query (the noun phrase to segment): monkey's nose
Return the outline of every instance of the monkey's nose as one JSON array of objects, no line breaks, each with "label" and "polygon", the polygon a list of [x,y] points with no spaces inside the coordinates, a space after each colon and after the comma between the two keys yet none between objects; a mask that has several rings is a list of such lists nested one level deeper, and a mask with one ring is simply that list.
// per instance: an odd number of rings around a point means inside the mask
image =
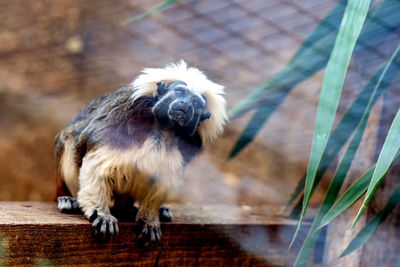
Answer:
[{"label": "monkey's nose", "polygon": [[177,107],[177,109],[182,111],[187,114],[189,111],[190,107],[188,103],[184,101],[180,101]]}]

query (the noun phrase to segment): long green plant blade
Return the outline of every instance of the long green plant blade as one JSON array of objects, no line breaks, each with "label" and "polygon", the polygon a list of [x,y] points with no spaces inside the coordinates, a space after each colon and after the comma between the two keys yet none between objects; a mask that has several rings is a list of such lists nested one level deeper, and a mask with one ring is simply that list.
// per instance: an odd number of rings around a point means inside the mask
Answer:
[{"label": "long green plant blade", "polygon": [[369,186],[364,200],[359,210],[357,215],[350,228],[351,230],[358,221],[364,212],[367,206],[371,200],[377,189],[383,180],[384,178],[384,174],[386,173],[400,148],[400,109],[399,109],[393,121],[386,138],[379,156],[371,181]]},{"label": "long green plant blade", "polygon": [[140,20],[157,12],[167,7],[177,1],[178,0],[167,0],[162,3],[156,6],[148,11],[144,13],[129,19],[123,22],[123,25],[126,25]]},{"label": "long green plant blade", "polygon": [[380,75],[378,82],[377,82],[368,102],[368,104],[354,135],[345,153],[338,166],[337,170],[325,196],[324,200],[307,236],[297,258],[295,265],[301,266],[306,264],[311,255],[316,242],[317,242],[320,232],[319,224],[324,216],[328,211],[336,199],[353,160],[363,135],[376,95],[384,78],[388,71],[388,69],[398,52],[397,50],[382,70],[378,71]]},{"label": "long green plant blade", "polygon": [[241,107],[251,107],[251,104],[258,99],[260,94],[265,96],[264,104],[259,107],[256,112],[239,138],[231,152],[228,158],[232,158],[251,142],[275,110],[290,92],[292,88],[302,81],[307,79],[325,66],[329,56],[329,52],[333,46],[335,36],[344,11],[347,0],[341,0],[318,25],[314,30],[307,38],[292,59],[288,66],[283,69],[262,86],[254,91],[252,95],[249,96],[235,107],[228,112],[231,119],[242,115]]},{"label": "long green plant blade", "polygon": [[[369,81],[356,98],[341,119],[329,138],[329,139],[315,178],[315,183],[319,183],[325,173],[342,148],[346,143],[355,130],[367,108],[369,100],[380,77],[384,70],[383,66]],[[376,92],[375,96],[372,103],[375,104],[377,100],[388,87],[393,79],[398,75],[400,68],[392,65],[385,77],[385,80],[381,82],[380,86]],[[286,207],[290,206],[293,202],[303,191],[305,183],[306,173],[304,175],[297,185],[286,205]],[[290,216],[293,218],[298,218],[302,208],[303,194],[293,209]],[[397,62],[395,63],[400,63],[400,56]]]},{"label": "long green plant blade", "polygon": [[234,118],[242,114],[242,108],[251,109],[251,103],[257,103],[261,97],[264,101],[258,104],[259,108],[249,123],[230,154],[229,158],[233,157],[243,149],[247,144],[251,142],[267,120],[280,104],[297,84],[307,79],[325,66],[329,55],[316,52],[324,50],[329,51],[333,45],[335,36],[332,34],[321,39],[311,48],[306,50],[294,61],[274,76],[265,84],[261,87],[257,89],[244,100],[234,107],[229,114],[230,118]]},{"label": "long green plant blade", "polygon": [[228,116],[232,119],[236,118],[253,109],[268,103],[273,99],[277,97],[278,92],[285,92],[285,95],[297,84],[305,80],[325,66],[329,56],[329,52],[333,45],[335,36],[334,34],[330,34],[316,41],[313,47],[304,51],[291,63],[271,78],[264,84],[260,87],[256,89],[243,100],[230,110]]},{"label": "long green plant blade", "polygon": [[357,200],[361,198],[363,194],[367,191],[368,186],[375,168],[375,165],[374,165],[350,186],[343,194],[335,203],[322,219],[320,223],[320,228],[324,227],[354,204]]},{"label": "long green plant blade", "polygon": [[298,233],[303,221],[311,195],[311,191],[313,187],[315,176],[327,143],[336,113],[345,77],[352,53],[368,12],[370,0],[349,0],[347,5],[345,11],[334,47],[326,68],[319,101],[313,140],[310,157],[305,184],[305,191],[303,205],[298,226],[292,241],[293,243]]},{"label": "long green plant blade", "polygon": [[253,108],[257,108],[271,99],[269,94],[280,90],[288,87],[292,88],[300,82],[308,78],[325,66],[329,58],[329,52],[333,46],[338,27],[343,15],[346,1],[340,1],[318,25],[314,30],[307,38],[292,59],[289,65],[275,75],[263,85],[255,90],[248,96],[229,111],[229,117],[232,119],[244,114]]},{"label": "long green plant blade", "polygon": [[[314,189],[321,179],[324,174],[348,139],[354,131],[366,107],[367,100],[380,74],[377,74],[369,83],[370,87],[366,87],[353,103],[351,107],[346,113],[333,132],[328,141],[327,147],[325,152],[315,179]],[[366,19],[365,25],[357,42],[355,49],[373,49],[372,44],[378,40],[382,40],[400,27],[400,16],[396,15],[400,13],[400,1],[396,0],[386,0],[379,6],[374,14]],[[291,205],[292,201],[297,198],[300,193],[297,189],[299,185],[305,185],[305,175],[299,182],[294,193],[292,195],[287,205]],[[382,86],[382,90],[378,91],[376,100],[387,87],[384,83],[389,84],[392,79],[391,72],[389,72]],[[294,208],[291,216],[296,217],[297,211],[301,209],[303,198],[302,196]],[[395,69],[398,70],[400,63],[398,58],[393,64]],[[394,77],[398,74],[396,71]]]},{"label": "long green plant blade", "polygon": [[400,202],[400,185],[398,185],[395,190],[390,197],[384,208],[358,233],[341,255],[340,257],[342,257],[349,254],[357,249],[367,242],[376,230],[381,223],[385,221],[388,216]]},{"label": "long green plant blade", "polygon": [[[303,175],[303,176],[297,184],[295,189],[291,195],[285,206],[284,210],[287,210],[293,203],[298,196],[302,193],[304,189],[305,183],[306,174]],[[296,207],[294,207],[291,213],[290,217],[294,218],[298,218],[299,215],[301,211],[301,204],[300,205],[296,205]],[[302,203],[303,199],[303,195],[299,201],[301,203]],[[297,207],[300,207],[300,208],[298,211],[294,209]]]},{"label": "long green plant blade", "polygon": [[[387,89],[392,82],[400,73],[400,53],[395,51],[389,61],[373,76],[362,90],[340,121],[329,138],[328,143],[315,178],[315,183],[318,184],[322,177],[341,149],[343,147],[361,119],[363,113],[367,108],[368,99],[370,98],[372,93],[374,92],[375,96],[372,103],[374,105],[378,99]],[[301,210],[303,196],[292,210],[291,218],[298,218],[299,213]],[[291,200],[295,199],[301,192],[298,188],[300,184],[304,185],[305,179],[305,175],[300,181],[290,199]],[[375,88],[378,83],[380,87],[375,91],[374,86]],[[292,204],[289,200],[287,205]],[[384,72],[384,79],[381,78]],[[313,192],[315,185],[312,191]]]},{"label": "long green plant blade", "polygon": [[320,233],[318,229],[322,219],[328,211],[331,208],[337,197],[350,168],[362,139],[368,120],[378,89],[386,74],[388,69],[397,53],[397,49],[396,51],[383,69],[379,79],[369,99],[368,104],[354,135],[346,151],[339,164],[333,179],[328,189],[322,204],[316,217],[314,220],[295,262],[295,266],[304,266],[312,255],[312,252],[319,237]]},{"label": "long green plant blade", "polygon": [[322,204],[314,221],[304,241],[302,246],[296,259],[295,266],[305,266],[310,258],[314,249],[315,245],[319,238],[320,234],[320,230],[318,227],[324,215],[325,215],[336,199],[339,193],[341,187],[347,175],[349,169],[356,153],[358,147],[361,141],[362,136],[364,132],[368,116],[363,120],[362,120],[347,150],[340,162],[334,177],[328,189]]},{"label": "long green plant blade", "polygon": [[[370,87],[365,88],[353,103],[351,107],[343,117],[329,139],[326,150],[324,154],[318,171],[315,180],[313,191],[315,187],[320,181],[322,177],[341,149],[353,132],[360,119],[367,102],[365,99],[369,99],[369,96],[380,74],[377,74],[369,83]],[[400,16],[396,15],[400,13],[400,1],[396,0],[386,0],[379,6],[374,14],[366,19],[365,25],[361,33],[355,49],[374,49],[373,43],[384,38],[389,35],[400,27]],[[382,88],[378,92],[375,101],[387,88],[387,86],[396,75],[400,65],[400,59],[395,59],[391,67],[396,71],[390,71],[382,84]],[[302,191],[297,190],[298,187],[305,184],[305,175],[299,182],[287,205],[291,205],[292,201],[297,198]],[[297,218],[302,207],[303,195],[293,209],[291,217]]]},{"label": "long green plant blade", "polygon": [[[375,42],[397,30],[400,26],[400,16],[396,16],[400,10],[400,1],[396,0],[385,0],[373,15],[366,20],[366,26],[363,30],[357,44],[357,49],[369,47]],[[249,111],[249,110],[257,108],[268,100],[269,96],[268,93],[272,88],[267,86],[270,82],[267,83],[256,89],[252,93],[239,103],[229,112],[230,118],[235,118]],[[310,50],[313,50],[315,55],[319,55],[324,58],[329,56],[330,46],[326,47],[325,48],[317,44],[325,38],[322,38],[315,40],[315,45],[307,49],[302,46],[302,52],[297,54],[303,56],[303,52]],[[301,59],[297,55],[291,63],[296,62],[303,63],[301,64],[296,63],[297,67],[285,74],[288,74],[294,75],[293,80],[296,79],[296,72],[303,69],[303,65],[306,71],[308,66],[313,65],[313,61],[301,62],[304,60],[314,60],[313,58],[301,57]],[[288,76],[281,75],[281,77],[286,78],[281,84],[287,84],[292,78]],[[336,12],[340,21],[341,16],[339,14],[341,4],[334,9],[339,8]],[[273,84],[280,85],[279,78],[278,81],[274,81]],[[326,65],[322,63],[322,67],[317,70],[309,73],[312,74]],[[326,27],[321,26],[320,30],[326,30]],[[331,34],[335,35],[336,31],[332,31],[332,33],[325,36],[326,37]],[[312,69],[309,66],[308,70]]]},{"label": "long green plant blade", "polygon": [[[239,116],[252,109],[259,109],[263,106],[268,105],[272,107],[267,112],[263,113],[260,111],[256,113],[235,145],[230,155],[231,158],[242,150],[245,146],[251,142],[263,126],[270,116],[289,93],[298,83],[309,77],[298,78],[308,73],[311,76],[325,66],[335,39],[338,27],[332,28],[332,32],[324,37],[323,33],[327,33],[330,28],[325,25],[340,25],[335,20],[340,21],[344,10],[344,6],[342,2],[337,5],[319,25],[311,35],[307,38],[306,42],[310,44],[315,41],[314,46],[308,47],[306,43],[300,47],[301,52],[298,51],[288,66],[276,75],[271,78],[267,83],[257,89],[229,112],[229,115],[231,119]],[[381,5],[373,16],[368,17],[355,49],[359,49],[363,48],[374,49],[373,43],[377,40],[381,40],[393,32],[400,27],[400,16],[392,16],[400,12],[400,1],[396,0],[386,0]],[[306,56],[302,54],[305,50],[308,52]],[[318,174],[316,185],[320,180]],[[354,129],[358,123],[358,120],[355,124]],[[309,71],[302,72],[308,68]]]},{"label": "long green plant blade", "polygon": [[[355,130],[367,108],[368,104],[368,100],[371,96],[378,81],[384,69],[382,67],[369,81],[356,98],[341,119],[329,138],[329,139],[315,178],[315,183],[319,183],[319,182],[333,161],[337,156],[339,152],[346,143]],[[399,66],[392,66],[392,67],[385,77],[385,79],[381,84],[376,93],[372,103],[374,105],[377,100],[388,87],[393,79],[397,76],[400,70]],[[306,174],[304,175],[297,185],[295,190],[288,201],[287,206],[291,205],[301,192],[304,187]],[[301,210],[303,198],[302,196],[292,211],[291,217],[297,218],[297,212]],[[400,63],[400,56],[397,60],[397,63]],[[315,185],[312,191],[313,192]]]},{"label": "long green plant blade", "polygon": [[237,155],[242,149],[250,143],[261,129],[263,124],[268,120],[270,116],[273,112],[285,98],[288,92],[278,92],[276,93],[281,94],[267,105],[261,106],[256,112],[248,124],[240,137],[235,144],[235,145],[227,159],[231,159]]},{"label": "long green plant blade", "polygon": [[[381,85],[385,88],[389,85],[392,80],[399,74],[400,70],[400,69],[396,63],[396,65],[392,64],[393,62],[397,63],[397,60],[400,60],[400,44],[398,47],[392,55],[391,57],[382,69],[377,72],[381,74],[380,75],[378,82],[377,82],[372,94],[371,98],[368,104],[367,109],[363,116],[360,123],[364,123],[364,127],[365,127],[368,117],[373,105],[375,99]],[[357,128],[356,135],[357,135],[358,130]],[[391,160],[390,165],[392,162]]]},{"label": "long green plant blade", "polygon": [[381,43],[381,40],[390,34],[397,31],[399,27],[400,21],[400,17],[397,15],[400,11],[400,0],[385,0],[376,10],[366,21],[365,26],[357,43],[356,49],[365,48],[369,50],[374,50],[377,43]]},{"label": "long green plant blade", "polygon": [[[296,259],[295,266],[305,266],[312,254],[312,252],[319,237],[320,233],[317,229],[323,217],[332,205],[336,199],[339,193],[341,187],[344,181],[347,176],[348,171],[354,158],[358,147],[361,141],[365,128],[370,110],[370,108],[366,113],[358,128],[349,146],[339,164],[336,172],[328,189],[322,204],[316,217],[314,220],[300,251]],[[371,100],[372,103],[372,97]]]},{"label": "long green plant blade", "polygon": [[[296,61],[301,54],[308,49],[312,49],[317,41],[332,33],[337,34],[338,29],[348,0],[342,0],[322,19],[313,31],[304,41],[299,49],[293,57],[290,62]],[[323,49],[323,53],[327,53],[327,49]]]},{"label": "long green plant blade", "polygon": [[[355,203],[364,195],[367,190],[376,166],[375,163],[373,166],[351,185],[335,203],[322,219],[318,230],[325,226],[331,222],[336,218],[343,213]],[[400,156],[400,152],[398,152],[392,164],[397,161]],[[387,174],[385,173],[382,178]]]}]

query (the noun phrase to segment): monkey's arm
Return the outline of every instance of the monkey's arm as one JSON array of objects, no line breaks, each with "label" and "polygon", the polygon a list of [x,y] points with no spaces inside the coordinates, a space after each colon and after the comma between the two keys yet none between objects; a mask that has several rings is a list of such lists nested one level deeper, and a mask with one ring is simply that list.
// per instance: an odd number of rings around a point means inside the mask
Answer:
[{"label": "monkey's arm", "polygon": [[98,155],[94,152],[89,152],[83,159],[79,177],[80,189],[77,198],[79,204],[84,214],[91,222],[96,234],[104,237],[105,239],[118,233],[117,219],[111,215],[110,208],[112,205],[112,186],[106,174],[101,171],[101,164],[96,157]]}]

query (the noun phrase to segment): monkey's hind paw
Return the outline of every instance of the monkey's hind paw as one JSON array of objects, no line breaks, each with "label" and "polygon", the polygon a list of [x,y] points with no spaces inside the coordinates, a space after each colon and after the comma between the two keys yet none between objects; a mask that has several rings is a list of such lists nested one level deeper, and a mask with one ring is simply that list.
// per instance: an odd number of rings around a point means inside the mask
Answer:
[{"label": "monkey's hind paw", "polygon": [[163,207],[162,206],[159,210],[159,216],[160,222],[171,222],[172,220],[172,214],[169,208]]},{"label": "monkey's hind paw", "polygon": [[143,244],[146,247],[152,244],[161,240],[162,235],[159,223],[157,222],[149,223],[139,219],[135,226],[137,234],[138,234],[138,238]]},{"label": "monkey's hind paw", "polygon": [[74,214],[78,214],[82,213],[82,211],[78,204],[77,200],[69,196],[62,196],[57,198],[58,202],[58,207],[61,212],[66,213]]},{"label": "monkey's hind paw", "polygon": [[117,225],[118,220],[113,216],[108,214],[106,215],[99,215],[98,216],[97,211],[94,211],[92,215],[90,217],[90,221],[93,222],[92,226],[94,230],[95,236],[101,239],[106,240],[107,240],[111,237],[115,236],[119,232],[118,223]]}]

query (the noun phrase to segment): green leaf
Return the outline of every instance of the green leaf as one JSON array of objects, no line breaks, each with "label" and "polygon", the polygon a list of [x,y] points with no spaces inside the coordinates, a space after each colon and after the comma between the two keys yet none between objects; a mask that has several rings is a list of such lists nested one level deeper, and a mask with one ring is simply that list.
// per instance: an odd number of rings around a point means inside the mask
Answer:
[{"label": "green leaf", "polygon": [[[362,118],[355,135],[357,135],[360,127],[362,125],[365,127],[366,124],[375,99],[379,91],[379,88],[387,88],[391,81],[399,74],[400,70],[397,64],[392,64],[393,62],[397,63],[397,60],[400,60],[400,44],[383,68],[382,67],[374,77],[376,77],[379,73],[379,79],[372,93],[371,98],[367,106],[367,108]],[[329,219],[332,220],[333,218]]]},{"label": "green leaf", "polygon": [[[321,221],[320,225],[317,230],[318,230],[327,225],[344,212],[361,198],[365,193],[371,180],[376,165],[374,165],[351,185],[335,203],[327,213]],[[398,152],[392,164],[398,160],[400,156],[400,152]],[[382,177],[383,177],[387,174],[385,173]]]},{"label": "green leaf", "polygon": [[370,2],[369,0],[349,0],[344,15],[333,50],[327,65],[321,90],[320,100],[318,106],[316,122],[308,169],[305,184],[305,195],[300,220],[291,244],[293,243],[298,233],[303,221],[311,195],[311,191],[313,187],[314,179],[328,140],[337,109],[346,73],[356,41],[360,33],[367,14]]},{"label": "green leaf", "polygon": [[376,43],[381,43],[381,40],[390,34],[397,31],[399,27],[400,21],[400,16],[398,16],[398,12],[400,12],[400,1],[396,0],[385,0],[377,9],[366,21],[365,26],[357,43],[356,49],[363,48],[375,50]]},{"label": "green leaf", "polygon": [[308,234],[298,255],[294,266],[301,266],[305,265],[311,256],[316,243],[319,237],[321,228],[319,227],[323,218],[332,206],[336,199],[347,175],[362,139],[374,101],[377,93],[390,65],[391,65],[398,51],[396,50],[391,58],[383,69],[379,71],[380,75],[378,82],[377,82],[368,102],[367,108],[366,108],[358,125],[355,133],[344,155],[340,161],[337,169],[317,215],[313,222]]},{"label": "green leaf", "polygon": [[178,0],[167,0],[153,8],[148,11],[144,13],[129,19],[123,22],[122,24],[125,25],[138,21],[159,11],[167,7],[177,1]]},{"label": "green leaf", "polygon": [[263,125],[268,119],[273,112],[279,105],[284,99],[288,94],[285,92],[275,92],[280,95],[273,99],[268,105],[264,105],[259,108],[253,116],[240,137],[236,143],[229,156],[228,159],[232,159],[234,157],[246,146],[252,141]]},{"label": "green leaf", "polygon": [[353,228],[360,218],[371,200],[377,189],[383,180],[384,178],[384,174],[386,173],[400,148],[400,109],[399,109],[393,121],[386,138],[379,156],[373,175],[364,200],[360,209],[359,210],[357,215],[350,228],[351,229]]},{"label": "green leaf", "polygon": [[[256,89],[242,101],[229,111],[229,117],[233,119],[245,113],[254,108],[259,107],[273,99],[278,98],[284,94],[286,96],[293,87],[311,76],[325,66],[329,58],[330,52],[333,46],[338,29],[338,25],[342,18],[344,12],[346,0],[342,0],[318,25],[314,30],[307,38],[292,59],[289,65],[274,76],[262,86]],[[282,92],[273,98],[270,95],[278,92]]]},{"label": "green leaf", "polygon": [[[327,35],[334,33],[336,35],[348,0],[342,0],[325,16],[323,20],[322,19],[314,30],[305,40],[299,49],[296,53],[291,60],[291,62],[296,61],[301,54],[308,49],[313,49],[316,42]],[[320,52],[323,53],[327,53],[327,60],[329,55],[328,51],[330,50],[325,49]]]},{"label": "green leaf", "polygon": [[[285,210],[293,203],[296,198],[300,195],[304,188],[305,184],[305,179],[306,175],[305,173],[296,186],[295,190],[294,191],[291,195],[288,201],[285,206]],[[298,214],[297,214],[295,210],[293,209],[291,213],[290,217],[297,218],[300,213],[299,211]],[[298,202],[302,203],[302,196],[300,201]],[[301,205],[300,207],[300,212],[301,210]]]},{"label": "green leaf", "polygon": [[337,201],[326,214],[321,221],[319,229],[320,229],[328,224],[338,216],[341,214],[354,204],[357,200],[361,198],[363,194],[367,191],[368,186],[375,168],[375,165],[374,165],[350,186]]},{"label": "green leaf", "polygon": [[[362,115],[366,108],[370,96],[376,83],[379,78],[381,73],[377,73],[370,80],[366,87],[365,87],[340,121],[329,138],[328,142],[317,173],[315,179],[314,185],[311,191],[312,194],[316,185],[320,182],[324,174],[354,131],[360,120]],[[400,27],[400,16],[394,17],[390,14],[400,12],[400,1],[396,0],[386,0],[378,9],[373,16],[369,17],[366,21],[355,49],[367,47],[371,49],[371,42],[382,39],[389,34]],[[387,87],[398,74],[400,59],[396,57],[394,64],[391,66],[392,70],[388,72],[381,86],[376,95],[375,102],[387,88]],[[302,196],[293,209],[291,216],[296,217],[297,210],[301,209],[303,197]],[[302,192],[297,190],[291,195],[291,200],[296,198]],[[299,184],[305,184],[305,176],[299,182]],[[289,201],[287,205],[291,204]]]},{"label": "green leaf", "polygon": [[273,77],[260,87],[256,89],[243,100],[230,110],[228,116],[233,119],[255,108],[258,108],[280,97],[284,94],[287,95],[294,86],[305,80],[325,66],[329,56],[327,53],[321,53],[316,51],[331,51],[329,50],[333,45],[335,35],[328,35],[316,42],[313,48],[308,49],[301,54],[298,58],[275,75]]},{"label": "green leaf", "polygon": [[[365,113],[350,144],[345,153],[339,164],[336,172],[328,189],[323,202],[315,219],[314,220],[301,249],[296,259],[295,266],[304,266],[312,255],[312,252],[320,234],[318,227],[324,215],[325,215],[336,199],[342,186],[355,155],[362,138],[366,125],[370,111],[368,108]],[[372,104],[373,95],[370,101]]]},{"label": "green leaf", "polygon": [[381,223],[385,221],[388,216],[400,202],[400,185],[398,185],[395,190],[390,197],[384,208],[358,233],[345,250],[340,257],[342,257],[349,254],[367,242]]},{"label": "green leaf", "polygon": [[329,35],[318,41],[312,49],[308,49],[301,54],[297,59],[274,76],[266,83],[254,91],[242,101],[229,111],[229,117],[233,119],[256,107],[257,111],[241,136],[230,154],[230,159],[244,148],[247,144],[253,140],[256,135],[270,116],[296,85],[305,80],[325,66],[329,56],[315,52],[326,49],[327,52],[332,47],[334,42],[334,35]]},{"label": "green leaf", "polygon": [[[353,132],[357,125],[360,121],[363,113],[366,111],[370,104],[368,99],[373,93],[372,104],[373,106],[379,97],[383,94],[391,83],[400,73],[400,53],[394,52],[391,59],[372,77],[357,97],[338,124],[332,134],[329,138],[328,143],[315,178],[315,183],[319,183],[323,175]],[[301,198],[292,211],[291,218],[297,218],[302,205]],[[304,176],[299,183],[304,184],[305,178]],[[290,199],[296,197],[293,193]]]},{"label": "green leaf", "polygon": [[265,98],[263,106],[260,104],[256,112],[239,138],[231,152],[228,158],[232,158],[251,142],[271,115],[290,92],[292,88],[324,67],[329,57],[329,52],[333,45],[335,36],[337,32],[339,23],[342,17],[345,7],[346,0],[342,0],[318,25],[303,43],[292,59],[289,65],[273,77],[266,83],[254,91],[255,97],[249,96],[230,111],[229,116],[231,119],[241,115],[241,107],[251,108],[253,102],[258,99],[257,92],[263,92]]},{"label": "green leaf", "polygon": [[[302,53],[297,53],[294,60],[283,70],[284,74],[278,73],[279,77],[272,76],[271,80],[275,80],[271,83],[276,86],[283,85],[289,86],[293,84],[295,85],[305,79],[298,79],[303,75],[301,72],[309,73],[309,77],[324,67],[335,38],[335,30],[331,34],[327,34],[323,37],[316,39],[314,45],[306,50],[302,45]],[[386,0],[381,5],[374,15],[369,17],[357,43],[356,49],[370,47],[376,42],[396,31],[400,26],[400,16],[397,16],[400,6],[400,1],[396,0]],[[270,88],[269,81],[257,89],[229,111],[230,118],[236,118],[252,109],[258,108],[261,105],[267,103],[269,98],[268,93],[274,88]],[[334,7],[339,9],[332,14],[340,14],[340,6]],[[320,30],[327,30],[321,26]],[[328,36],[333,39],[328,40]],[[324,36],[318,34],[316,36]],[[307,51],[307,55],[303,54]],[[279,81],[282,77],[283,81]]]},{"label": "green leaf", "polygon": [[[230,157],[231,158],[238,153],[248,144],[254,139],[255,135],[259,132],[270,116],[284,99],[297,84],[307,79],[325,66],[329,56],[329,52],[333,46],[338,27],[333,24],[339,25],[337,21],[341,20],[344,7],[343,2],[340,2],[324,19],[307,39],[293,58],[288,66],[281,71],[243,100],[236,106],[230,110],[229,115],[231,119],[241,116],[246,112],[252,109],[258,109],[262,106],[266,106],[271,105],[271,108],[264,114],[260,111],[256,113],[232,151]],[[374,42],[381,40],[393,32],[400,27],[400,16],[392,16],[400,11],[400,1],[396,0],[385,0],[372,17],[368,18],[355,48],[357,50],[362,48],[373,49]],[[317,175],[315,184],[318,184],[321,178]],[[354,130],[359,121],[354,124]],[[293,198],[297,198],[296,194]],[[321,171],[322,174],[326,171]]]}]

